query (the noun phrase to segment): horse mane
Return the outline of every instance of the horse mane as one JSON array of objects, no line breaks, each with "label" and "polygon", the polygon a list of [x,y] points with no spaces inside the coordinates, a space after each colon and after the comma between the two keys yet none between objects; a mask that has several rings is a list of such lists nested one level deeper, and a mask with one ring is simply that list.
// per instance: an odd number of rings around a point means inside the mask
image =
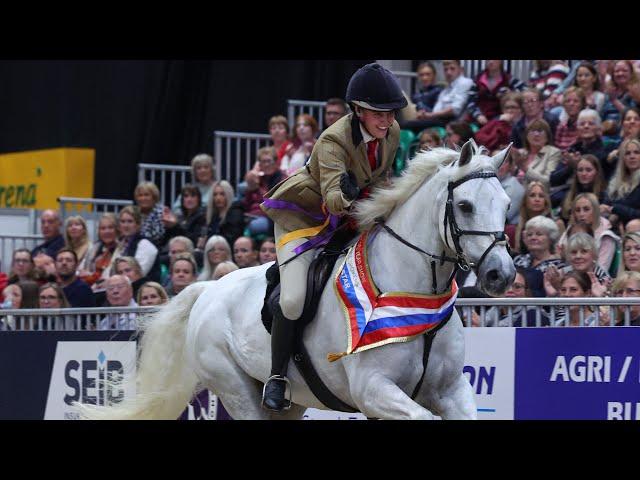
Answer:
[{"label": "horse mane", "polygon": [[[361,231],[367,230],[373,226],[377,218],[381,217],[386,219],[397,206],[403,204],[424,183],[436,174],[441,167],[449,166],[460,157],[460,151],[447,148],[437,148],[418,152],[410,161],[407,168],[400,177],[392,178],[390,185],[381,185],[374,188],[369,197],[360,201],[355,204],[353,215],[357,221]],[[476,146],[474,141],[473,146],[473,157],[470,163],[454,171],[452,176],[449,180],[454,181],[475,170],[480,166],[494,170],[490,157],[482,156],[488,151],[482,146]]]}]

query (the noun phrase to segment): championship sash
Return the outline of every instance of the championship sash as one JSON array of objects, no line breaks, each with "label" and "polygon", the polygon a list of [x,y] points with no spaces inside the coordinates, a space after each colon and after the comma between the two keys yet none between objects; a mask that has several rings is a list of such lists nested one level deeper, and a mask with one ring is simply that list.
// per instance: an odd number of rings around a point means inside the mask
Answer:
[{"label": "championship sash", "polygon": [[454,279],[449,291],[439,295],[428,295],[405,292],[389,292],[380,294],[374,283],[369,270],[367,258],[367,241],[370,232],[365,232],[354,246],[350,249],[336,275],[334,285],[337,297],[346,318],[348,335],[346,351],[341,353],[330,353],[327,358],[332,362],[346,355],[359,352],[390,343],[407,342],[436,327],[451,315],[457,295],[458,288]]}]

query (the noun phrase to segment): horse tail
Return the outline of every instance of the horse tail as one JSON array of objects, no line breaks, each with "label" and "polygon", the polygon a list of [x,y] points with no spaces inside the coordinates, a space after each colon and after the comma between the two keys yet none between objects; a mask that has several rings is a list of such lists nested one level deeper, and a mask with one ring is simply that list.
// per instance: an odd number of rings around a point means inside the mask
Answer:
[{"label": "horse tail", "polygon": [[186,407],[195,392],[198,381],[196,374],[188,364],[185,355],[185,341],[187,324],[190,312],[198,297],[208,285],[204,281],[190,285],[157,312],[141,319],[139,329],[145,332],[141,340],[136,382],[137,394],[120,403],[109,406],[101,406],[74,404],[82,418],[93,420],[138,419],[160,419],[175,420]]}]

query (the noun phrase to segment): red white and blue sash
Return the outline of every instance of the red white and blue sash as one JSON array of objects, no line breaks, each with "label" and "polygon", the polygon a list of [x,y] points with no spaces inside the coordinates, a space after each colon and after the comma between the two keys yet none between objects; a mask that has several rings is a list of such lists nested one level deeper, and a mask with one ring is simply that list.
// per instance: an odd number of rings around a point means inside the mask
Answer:
[{"label": "red white and blue sash", "polygon": [[359,352],[390,343],[407,342],[436,327],[452,313],[458,290],[455,279],[449,291],[439,295],[428,295],[403,292],[389,292],[380,294],[374,283],[369,270],[367,258],[367,240],[370,232],[365,232],[354,246],[350,249],[336,275],[334,285],[338,299],[347,320],[348,338],[347,350],[342,353],[328,355],[329,361],[334,361],[346,355]]}]

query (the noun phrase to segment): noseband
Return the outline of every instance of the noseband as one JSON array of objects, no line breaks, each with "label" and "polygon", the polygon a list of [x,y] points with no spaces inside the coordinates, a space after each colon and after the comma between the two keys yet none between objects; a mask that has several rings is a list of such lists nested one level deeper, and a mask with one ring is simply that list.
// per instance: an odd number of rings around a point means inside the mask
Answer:
[{"label": "noseband", "polygon": [[[455,267],[447,283],[447,290],[451,283],[458,269],[465,271],[473,269],[477,276],[482,263],[493,248],[498,245],[509,247],[506,239],[506,235],[504,231],[487,231],[465,230],[460,229],[456,220],[453,205],[453,190],[460,185],[470,180],[480,178],[498,178],[494,172],[475,172],[464,177],[454,182],[448,182],[448,196],[445,209],[444,222],[445,244],[451,249],[447,233],[448,228],[456,251],[456,258],[450,257],[444,254],[440,255],[431,254],[405,240],[389,227],[382,218],[377,218],[375,222],[383,227],[391,235],[405,245],[417,251],[434,259],[440,260],[441,265],[445,262],[454,263]],[[484,251],[477,263],[468,261],[460,245],[460,238],[464,235],[482,235],[493,236],[494,239],[490,246]],[[435,261],[432,261],[433,289],[435,294],[436,288]]]}]

